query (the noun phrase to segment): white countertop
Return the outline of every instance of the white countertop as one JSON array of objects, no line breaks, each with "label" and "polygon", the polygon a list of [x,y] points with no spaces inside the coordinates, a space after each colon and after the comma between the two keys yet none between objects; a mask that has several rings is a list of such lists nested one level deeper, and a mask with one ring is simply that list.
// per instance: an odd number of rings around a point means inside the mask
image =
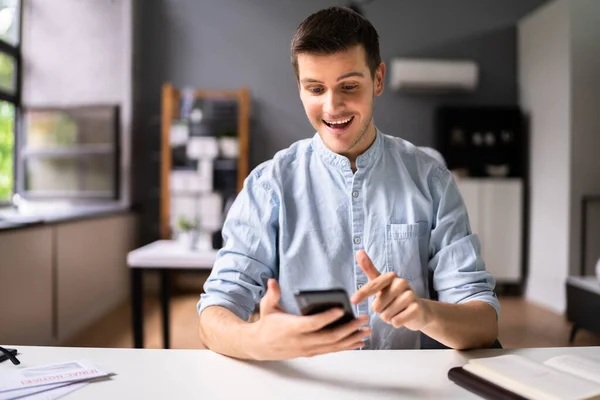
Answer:
[{"label": "white countertop", "polygon": [[129,210],[129,207],[117,202],[112,202],[93,204],[72,204],[55,202],[57,203],[35,204],[28,205],[28,208],[23,207],[20,211],[7,207],[0,209],[0,228],[11,228],[32,225],[61,222],[95,216],[120,212]]}]

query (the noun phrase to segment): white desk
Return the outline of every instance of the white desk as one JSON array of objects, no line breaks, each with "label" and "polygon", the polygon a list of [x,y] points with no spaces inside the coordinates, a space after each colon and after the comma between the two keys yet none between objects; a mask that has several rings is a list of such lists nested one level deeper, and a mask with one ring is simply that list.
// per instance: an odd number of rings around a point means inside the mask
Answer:
[{"label": "white desk", "polygon": [[[245,362],[221,356],[207,350],[106,349],[9,346],[18,348],[22,367],[84,358],[115,375],[109,380],[92,383],[68,395],[66,399],[100,399],[123,398],[158,399],[270,399],[301,400],[318,399],[363,400],[427,398],[432,399],[472,399],[479,398],[448,380],[446,371],[455,366],[461,366],[470,358],[516,353],[540,362],[560,354],[571,353],[600,359],[600,347],[560,348],[505,350],[487,350],[472,352],[460,352],[446,350],[351,351],[280,362]],[[0,363],[0,374],[16,367],[8,362]]]},{"label": "white desk", "polygon": [[216,258],[217,250],[190,250],[181,243],[174,240],[159,240],[129,252],[127,258],[127,264],[132,268],[160,268],[193,269],[211,269]]},{"label": "white desk", "polygon": [[134,342],[135,348],[143,348],[143,272],[150,270],[159,271],[161,278],[161,302],[163,325],[163,340],[165,348],[169,348],[170,336],[169,332],[170,272],[174,270],[210,270],[215,262],[217,251],[213,250],[192,251],[179,242],[172,240],[160,240],[129,252],[127,258],[127,263],[131,270],[132,293],[131,293]]}]

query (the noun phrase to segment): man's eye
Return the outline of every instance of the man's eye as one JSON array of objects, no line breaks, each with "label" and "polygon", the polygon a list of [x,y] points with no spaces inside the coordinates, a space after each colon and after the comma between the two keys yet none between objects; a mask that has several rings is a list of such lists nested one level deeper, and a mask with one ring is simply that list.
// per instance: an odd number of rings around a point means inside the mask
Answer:
[{"label": "man's eye", "polygon": [[356,89],[359,86],[357,85],[344,85],[343,88],[343,90],[347,91],[351,91]]},{"label": "man's eye", "polygon": [[313,94],[318,94],[322,93],[323,89],[324,88],[320,88],[316,87],[318,88],[308,88],[308,91]]}]

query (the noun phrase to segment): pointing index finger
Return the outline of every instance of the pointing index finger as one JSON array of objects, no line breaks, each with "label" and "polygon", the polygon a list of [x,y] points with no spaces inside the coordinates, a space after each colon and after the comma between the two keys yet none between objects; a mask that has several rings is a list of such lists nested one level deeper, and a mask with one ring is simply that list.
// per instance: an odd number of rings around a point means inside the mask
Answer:
[{"label": "pointing index finger", "polygon": [[394,280],[396,276],[394,272],[389,272],[376,278],[365,285],[355,293],[351,298],[351,302],[354,304],[359,304],[370,296],[375,294],[391,285]]},{"label": "pointing index finger", "polygon": [[369,257],[364,250],[359,250],[356,254],[356,260],[360,267],[365,273],[370,280],[374,280],[382,274],[378,271]]}]

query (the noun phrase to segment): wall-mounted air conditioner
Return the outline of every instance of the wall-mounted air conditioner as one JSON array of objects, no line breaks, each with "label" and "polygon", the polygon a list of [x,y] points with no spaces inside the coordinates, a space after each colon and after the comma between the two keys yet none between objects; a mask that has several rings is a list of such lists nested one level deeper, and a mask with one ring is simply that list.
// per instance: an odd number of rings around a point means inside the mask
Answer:
[{"label": "wall-mounted air conditioner", "polygon": [[474,91],[478,83],[478,66],[474,62],[466,60],[447,60],[425,59],[396,58],[391,60],[389,71],[389,79],[390,85],[393,90],[412,92],[423,92],[438,93],[462,91]]}]

